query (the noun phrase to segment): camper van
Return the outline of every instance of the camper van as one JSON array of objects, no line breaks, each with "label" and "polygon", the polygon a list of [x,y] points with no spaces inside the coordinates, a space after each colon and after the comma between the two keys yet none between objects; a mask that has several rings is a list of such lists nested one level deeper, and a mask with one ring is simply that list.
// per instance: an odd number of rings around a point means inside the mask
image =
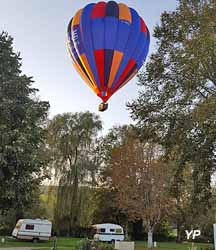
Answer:
[{"label": "camper van", "polygon": [[52,224],[51,222],[47,220],[37,219],[22,219],[18,221],[12,233],[12,236],[18,239],[28,240],[32,240],[33,242],[42,241],[47,241],[49,240],[51,236]]},{"label": "camper van", "polygon": [[123,228],[119,225],[106,223],[104,224],[97,224],[92,226],[93,232],[93,236],[94,240],[96,240],[104,242],[108,242],[123,241],[124,239],[124,232]]}]

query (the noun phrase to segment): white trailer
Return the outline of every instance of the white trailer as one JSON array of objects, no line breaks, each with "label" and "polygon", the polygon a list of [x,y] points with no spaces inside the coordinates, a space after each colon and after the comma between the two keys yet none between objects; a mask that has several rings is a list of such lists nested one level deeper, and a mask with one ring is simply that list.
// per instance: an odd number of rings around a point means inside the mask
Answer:
[{"label": "white trailer", "polygon": [[51,235],[52,228],[52,224],[51,222],[47,220],[37,219],[20,219],[17,223],[12,233],[12,236],[18,239],[28,240],[32,240],[33,242],[42,241],[47,241],[50,239]]},{"label": "white trailer", "polygon": [[94,232],[93,235],[94,240],[96,240],[104,242],[108,242],[123,241],[124,239],[124,232],[123,228],[119,225],[113,224],[105,223],[103,224],[97,224],[92,226]]}]

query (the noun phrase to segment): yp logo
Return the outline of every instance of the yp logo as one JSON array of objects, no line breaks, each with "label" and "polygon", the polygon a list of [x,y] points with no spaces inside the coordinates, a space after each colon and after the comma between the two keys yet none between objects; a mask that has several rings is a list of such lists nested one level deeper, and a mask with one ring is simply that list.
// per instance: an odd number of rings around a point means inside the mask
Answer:
[{"label": "yp logo", "polygon": [[190,232],[187,230],[185,230],[185,232],[187,236],[187,240],[189,240],[191,237],[194,241],[195,238],[201,235],[201,231],[199,230],[191,230]]}]

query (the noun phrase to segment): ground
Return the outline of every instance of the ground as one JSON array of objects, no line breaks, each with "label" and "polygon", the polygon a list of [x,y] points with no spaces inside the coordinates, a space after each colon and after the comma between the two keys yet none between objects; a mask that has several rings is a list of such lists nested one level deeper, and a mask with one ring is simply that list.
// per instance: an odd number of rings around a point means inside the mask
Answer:
[{"label": "ground", "polygon": [[[3,237],[0,237],[0,250],[49,250],[53,247],[53,243],[52,241],[41,243],[24,242],[13,239],[7,237],[5,244],[1,243],[1,238]],[[164,242],[162,243],[158,243],[158,247],[155,249],[160,250],[191,250],[192,248],[192,243],[189,243],[177,244],[173,242]],[[73,250],[74,246],[80,241],[80,239],[70,238],[58,238],[57,246],[58,246],[57,250]],[[194,250],[213,250],[213,245],[209,244],[195,244],[195,246]],[[146,250],[146,242],[136,242],[136,250]]]}]

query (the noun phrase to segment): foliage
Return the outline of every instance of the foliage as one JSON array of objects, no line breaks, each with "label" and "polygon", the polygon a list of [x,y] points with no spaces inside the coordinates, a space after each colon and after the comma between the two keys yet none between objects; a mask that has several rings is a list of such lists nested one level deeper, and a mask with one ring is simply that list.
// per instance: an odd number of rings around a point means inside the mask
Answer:
[{"label": "foliage", "polygon": [[[173,196],[176,200],[177,207],[177,224],[179,232],[184,230],[182,223],[187,217],[193,219],[189,224],[195,227],[197,216],[206,213],[210,205],[211,193],[211,176],[215,170],[216,164],[215,151],[216,153],[216,97],[216,45],[215,41],[216,5],[214,0],[202,0],[196,1],[180,0],[178,9],[170,13],[164,12],[161,17],[161,24],[156,27],[154,33],[158,45],[157,52],[152,55],[144,71],[139,74],[139,84],[142,88],[138,99],[128,105],[130,109],[133,119],[137,121],[140,137],[160,143],[164,147],[168,163],[175,170],[171,190]],[[187,210],[194,216],[189,216],[181,213],[186,211],[182,202],[183,193],[182,190],[188,180],[184,178],[189,166],[190,170],[190,180]]]},{"label": "foliage", "polygon": [[[63,225],[68,234],[74,234],[75,228],[83,226],[91,222],[91,205],[92,193],[89,189],[84,187],[94,187],[96,183],[96,178],[97,170],[100,165],[100,159],[97,153],[97,134],[102,128],[101,122],[98,116],[89,112],[79,113],[68,113],[55,116],[48,126],[48,146],[52,159],[50,167],[55,170],[55,176],[59,183],[55,214],[54,218],[56,223],[59,228]],[[84,209],[88,214],[83,214]],[[88,211],[84,208],[88,206]]]},{"label": "foliage", "polygon": [[93,241],[86,239],[82,241],[81,241],[79,245],[76,248],[76,250],[114,250],[114,247],[111,245],[102,244],[98,241]]},{"label": "foliage", "polygon": [[13,40],[6,32],[0,33],[0,92],[0,212],[5,213],[10,209],[14,209],[16,213],[16,219],[23,217],[24,210],[31,206],[33,196],[33,192],[37,189],[42,180],[47,177],[46,166],[46,161],[42,159],[40,149],[44,142],[45,136],[45,126],[49,104],[48,102],[40,101],[36,95],[37,89],[32,88],[33,79],[21,73],[21,56],[13,51]]},{"label": "foliage", "polygon": [[3,235],[10,235],[15,225],[16,218],[15,213],[15,211],[11,209],[12,210],[8,210],[6,214],[3,215],[2,213],[0,216],[0,234]]},{"label": "foliage", "polygon": [[125,217],[121,212],[118,207],[116,201],[116,192],[112,189],[109,187],[99,187],[96,189],[95,198],[96,208],[93,215],[93,224],[97,224],[107,222],[117,224],[121,224],[125,222]]},{"label": "foliage", "polygon": [[[49,205],[46,199],[43,198],[46,197],[46,196],[45,192],[43,188],[39,188],[32,193],[32,198],[31,202],[32,202],[30,207],[25,209],[23,213],[23,217],[26,218],[33,218],[31,219],[42,218],[51,219],[52,221],[52,216],[49,210]],[[16,223],[16,212],[12,207],[11,209],[7,211],[7,213],[0,215],[0,235],[10,235]]]},{"label": "foliage", "polygon": [[47,201],[46,196],[43,192],[42,188],[39,188],[34,194],[33,202],[32,203],[30,208],[25,210],[24,213],[24,217],[27,218],[32,218],[32,219],[36,218],[47,219],[51,219],[49,216],[48,210],[49,208],[48,204],[49,205]]},{"label": "foliage", "polygon": [[94,218],[95,223],[101,222],[111,222],[127,226],[127,216],[119,207],[117,203],[117,193],[115,188],[112,182],[112,165],[109,163],[112,162],[112,154],[113,150],[117,148],[125,142],[126,142],[128,134],[133,130],[132,126],[125,125],[123,126],[116,126],[111,129],[110,130],[107,135],[106,135],[99,141],[100,155],[102,162],[99,174],[99,178],[100,188],[97,188],[96,197],[97,208],[94,214]]},{"label": "foliage", "polygon": [[114,149],[112,155],[112,159],[110,163],[112,167],[112,178],[113,186],[116,190],[117,194],[117,202],[118,206],[127,216],[130,221],[142,220],[146,228],[148,233],[149,247],[152,247],[152,235],[155,229],[155,226],[160,223],[165,216],[170,215],[173,208],[173,202],[167,191],[168,184],[168,180],[170,177],[168,169],[161,159],[161,153],[160,148],[157,144],[140,142],[133,133],[128,135],[128,137],[124,144]]}]

